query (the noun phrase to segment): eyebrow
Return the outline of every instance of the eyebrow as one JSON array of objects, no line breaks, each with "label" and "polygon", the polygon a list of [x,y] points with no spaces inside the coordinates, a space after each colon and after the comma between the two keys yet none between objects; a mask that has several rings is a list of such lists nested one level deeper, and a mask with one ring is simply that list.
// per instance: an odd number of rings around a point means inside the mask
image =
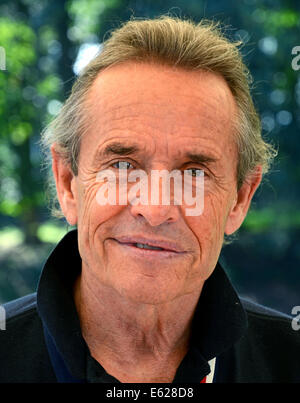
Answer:
[{"label": "eyebrow", "polygon": [[207,163],[215,163],[219,160],[218,159],[212,156],[206,154],[200,153],[188,153],[184,155],[186,156],[185,157],[191,160],[192,162],[200,164]]},{"label": "eyebrow", "polygon": [[[126,156],[141,153],[142,150],[140,148],[137,144],[127,145],[120,142],[109,143],[103,150],[96,154],[94,161],[95,163],[102,160],[104,157],[117,156]],[[205,153],[195,153],[187,152],[182,156],[195,163],[201,164],[206,163],[214,163],[218,161],[218,159],[212,156]]]},{"label": "eyebrow", "polygon": [[115,143],[114,143],[107,145],[101,154],[104,156],[109,156],[113,154],[115,155],[124,156],[139,152],[140,150],[138,146],[136,145],[129,146],[125,146],[124,144],[117,142]]},{"label": "eyebrow", "polygon": [[93,162],[96,164],[104,158],[116,155],[121,156],[127,156],[136,153],[140,152],[140,148],[136,145],[135,144],[128,146],[127,146],[122,143],[118,142],[115,142],[108,145],[104,148],[104,150],[99,151],[96,155]]}]

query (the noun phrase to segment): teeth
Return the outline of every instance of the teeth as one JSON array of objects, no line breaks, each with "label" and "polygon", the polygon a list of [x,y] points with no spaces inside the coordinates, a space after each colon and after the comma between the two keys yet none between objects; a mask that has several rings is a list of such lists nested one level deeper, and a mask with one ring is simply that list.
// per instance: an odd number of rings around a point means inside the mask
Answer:
[{"label": "teeth", "polygon": [[135,246],[139,248],[145,249],[160,250],[164,250],[163,248],[151,246],[146,244],[138,243],[136,243]]}]

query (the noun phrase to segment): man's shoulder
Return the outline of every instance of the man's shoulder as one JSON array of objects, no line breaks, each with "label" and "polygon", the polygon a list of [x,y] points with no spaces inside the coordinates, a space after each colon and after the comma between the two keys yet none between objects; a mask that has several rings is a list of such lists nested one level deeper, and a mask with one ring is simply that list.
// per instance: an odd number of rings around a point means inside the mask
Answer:
[{"label": "man's shoulder", "polygon": [[0,338],[1,342],[0,353],[4,344],[10,343],[17,337],[19,337],[21,342],[27,334],[36,334],[40,332],[41,326],[41,321],[37,312],[36,293],[30,294],[8,302],[2,305],[2,316],[5,315],[1,322],[4,322],[4,330],[0,332]]},{"label": "man's shoulder", "polygon": [[30,314],[36,314],[36,293],[32,293],[32,294],[27,295],[8,302],[2,305],[4,309],[5,314],[7,322],[8,321],[10,321],[14,319],[19,318],[23,315]]},{"label": "man's shoulder", "polygon": [[0,332],[0,383],[7,382],[35,382],[37,381],[46,382],[54,380],[53,373],[44,339],[43,328],[42,322],[37,311],[36,297],[36,293],[33,293],[6,303],[2,305],[5,316],[4,321],[5,327]]},{"label": "man's shoulder", "polygon": [[258,382],[300,382],[300,362],[298,358],[300,353],[300,331],[295,331],[292,325],[293,317],[271,308],[240,298],[247,316],[248,327],[247,330],[235,347],[235,360],[239,369],[239,382],[257,381]]},{"label": "man's shoulder", "polygon": [[2,305],[4,316],[4,321],[2,317],[2,323],[4,323],[4,329],[0,331],[0,357],[3,359],[11,350],[22,346],[23,350],[26,349],[26,346],[35,343],[41,336],[42,324],[36,308],[36,294],[34,293],[8,302]]},{"label": "man's shoulder", "polygon": [[299,359],[300,351],[300,331],[294,331],[292,324],[293,317],[281,312],[240,297],[247,319],[247,326],[244,333],[240,339],[235,343],[233,347],[224,352],[219,358],[217,376],[217,382],[242,383],[300,383],[300,363]]},{"label": "man's shoulder", "polygon": [[287,314],[272,308],[257,303],[246,298],[240,298],[242,304],[244,308],[247,313],[248,317],[255,318],[263,320],[270,320],[281,321],[286,322],[286,321],[290,322],[292,318],[291,316]]},{"label": "man's shoulder", "polygon": [[293,341],[294,345],[297,344],[300,352],[300,333],[293,329],[293,317],[287,314],[269,307],[241,298],[241,301],[247,315],[248,325],[248,333],[262,341],[264,338],[268,339],[268,343],[272,344],[272,343],[276,344],[278,342],[283,341],[283,339]]}]

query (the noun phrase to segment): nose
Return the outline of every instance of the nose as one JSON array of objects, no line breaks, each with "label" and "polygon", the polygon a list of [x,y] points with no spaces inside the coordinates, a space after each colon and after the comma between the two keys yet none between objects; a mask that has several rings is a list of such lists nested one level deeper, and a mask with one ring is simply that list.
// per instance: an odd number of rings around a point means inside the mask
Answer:
[{"label": "nose", "polygon": [[[144,197],[141,197],[141,193],[138,193],[142,200],[137,199],[130,207],[131,214],[135,217],[144,217],[151,226],[157,226],[166,222],[169,223],[175,222],[179,219],[180,211],[179,206],[174,204],[174,193],[170,187],[170,192],[168,192],[169,182],[165,181],[161,178],[156,177],[157,180],[152,181],[152,174],[155,178],[155,174],[161,172],[158,170],[153,172],[142,180],[148,189],[148,191]],[[163,195],[169,194],[168,198],[164,199]],[[167,175],[169,171],[160,171]]]},{"label": "nose", "polygon": [[140,217],[144,217],[151,226],[159,226],[159,224],[176,222],[179,217],[179,206],[173,205],[142,205],[141,203],[136,205],[132,205],[130,208],[131,213],[135,218]]}]

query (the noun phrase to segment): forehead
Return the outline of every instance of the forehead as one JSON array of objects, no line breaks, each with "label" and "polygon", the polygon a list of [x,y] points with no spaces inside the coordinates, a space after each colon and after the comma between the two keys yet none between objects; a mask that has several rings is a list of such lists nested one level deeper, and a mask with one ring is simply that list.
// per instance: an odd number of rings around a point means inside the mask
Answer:
[{"label": "forehead", "polygon": [[87,132],[89,148],[91,152],[97,147],[105,144],[111,139],[122,138],[128,142],[132,138],[137,142],[146,143],[155,141],[161,143],[165,140],[168,144],[168,148],[180,152],[183,146],[191,148],[194,143],[204,143],[209,147],[221,150],[226,145],[232,145],[234,138],[234,131],[233,127],[236,109],[235,101],[225,80],[216,74],[200,71],[191,71],[154,64],[128,62],[107,69],[99,74],[92,86],[86,99],[86,108],[89,128]]}]

